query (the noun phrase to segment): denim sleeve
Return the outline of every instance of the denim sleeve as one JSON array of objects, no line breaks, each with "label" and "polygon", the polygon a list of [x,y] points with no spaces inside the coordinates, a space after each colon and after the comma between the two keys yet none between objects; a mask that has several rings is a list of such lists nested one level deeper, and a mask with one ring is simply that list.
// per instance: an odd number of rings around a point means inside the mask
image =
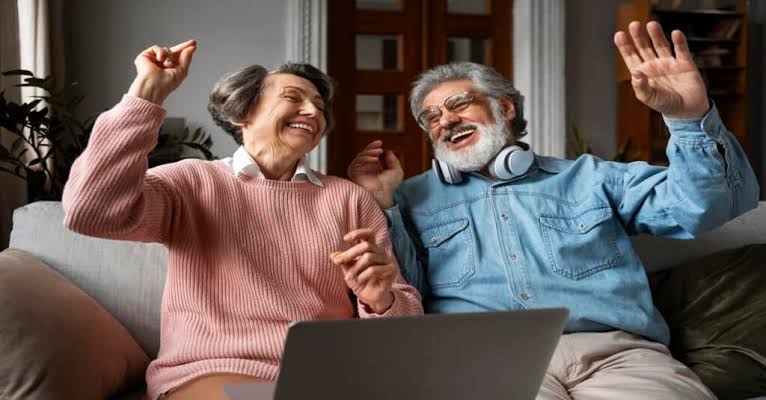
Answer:
[{"label": "denim sleeve", "polygon": [[752,169],[744,152],[733,135],[723,125],[716,107],[711,101],[711,109],[703,118],[688,120],[664,119],[671,133],[666,151],[670,167],[651,166],[643,162],[628,163],[623,173],[622,190],[618,211],[629,234],[645,233],[674,238],[691,238],[703,232],[708,231],[757,206],[759,187]]},{"label": "denim sleeve", "polygon": [[400,207],[397,204],[392,207],[384,210],[389,226],[391,238],[395,255],[399,264],[402,276],[406,279],[408,283],[416,288],[420,292],[423,297],[426,290],[426,281],[424,275],[422,262],[421,262],[415,245],[403,219]]}]

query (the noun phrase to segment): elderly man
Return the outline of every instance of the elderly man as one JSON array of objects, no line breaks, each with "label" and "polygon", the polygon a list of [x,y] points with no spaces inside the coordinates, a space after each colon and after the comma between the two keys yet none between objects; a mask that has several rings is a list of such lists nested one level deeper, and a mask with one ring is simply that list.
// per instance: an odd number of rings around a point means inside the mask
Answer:
[{"label": "elderly man", "polygon": [[424,73],[414,84],[411,95],[411,111],[432,143],[435,156],[432,170],[401,183],[403,173],[396,157],[377,140],[366,147],[349,166],[349,177],[372,193],[387,215],[394,245],[404,276],[422,292],[427,312],[469,312],[565,306],[571,315],[540,390],[539,399],[578,399],[715,398],[692,371],[671,357],[666,346],[670,340],[668,326],[654,306],[644,269],[630,242],[629,235],[644,233],[676,238],[691,238],[757,206],[758,185],[741,147],[723,125],[714,104],[707,97],[704,82],[693,61],[683,33],[672,31],[673,51],[656,21],[645,26],[633,21],[627,34],[619,31],[613,38],[631,74],[635,94],[640,101],[662,114],[671,133],[667,149],[670,166],[666,168],[639,162],[625,164],[603,161],[587,154],[573,161],[535,155],[527,145],[517,140],[526,133],[521,96],[510,82],[488,67],[470,63],[445,64]]}]

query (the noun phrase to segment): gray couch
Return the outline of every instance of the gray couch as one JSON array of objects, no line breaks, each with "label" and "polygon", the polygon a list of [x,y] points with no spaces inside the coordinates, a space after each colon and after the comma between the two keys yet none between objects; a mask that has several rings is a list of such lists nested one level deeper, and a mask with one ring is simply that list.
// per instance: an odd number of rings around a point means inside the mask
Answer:
[{"label": "gray couch", "polygon": [[[160,305],[165,279],[167,256],[165,249],[159,245],[134,243],[90,238],[67,231],[62,227],[63,213],[59,202],[37,202],[17,209],[14,213],[10,247],[31,253],[52,268],[59,272],[95,299],[123,324],[150,357],[156,356],[159,346]],[[732,248],[752,243],[766,243],[766,202],[761,202],[758,208],[728,223],[722,227],[691,241],[672,240],[643,236],[634,238],[634,245],[649,271],[660,270],[684,261],[725,249]],[[135,394],[123,398],[136,398]]]}]

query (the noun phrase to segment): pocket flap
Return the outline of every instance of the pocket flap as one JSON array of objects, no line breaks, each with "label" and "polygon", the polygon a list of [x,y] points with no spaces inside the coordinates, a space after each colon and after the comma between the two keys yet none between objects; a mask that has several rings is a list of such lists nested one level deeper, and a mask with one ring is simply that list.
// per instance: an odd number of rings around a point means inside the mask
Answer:
[{"label": "pocket flap", "polygon": [[550,228],[569,233],[586,233],[599,224],[611,218],[613,214],[611,207],[599,207],[582,212],[581,214],[573,217],[549,216],[540,216],[540,223]]},{"label": "pocket flap", "polygon": [[437,247],[445,241],[466,228],[469,220],[465,219],[458,220],[446,222],[423,230],[420,234],[421,243],[427,248],[433,247]]}]

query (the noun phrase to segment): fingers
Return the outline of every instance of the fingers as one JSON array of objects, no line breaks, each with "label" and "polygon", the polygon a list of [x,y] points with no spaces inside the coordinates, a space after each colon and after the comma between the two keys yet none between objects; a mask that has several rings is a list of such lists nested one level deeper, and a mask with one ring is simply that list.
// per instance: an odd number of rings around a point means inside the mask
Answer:
[{"label": "fingers", "polygon": [[181,52],[179,56],[179,65],[184,71],[184,72],[188,71],[189,66],[191,62],[193,55],[196,50],[196,46],[192,46],[190,47],[184,48]]},{"label": "fingers", "polygon": [[614,42],[618,49],[625,63],[629,70],[633,70],[639,66],[643,61],[630,41],[625,33],[621,31],[615,33]]},{"label": "fingers", "polygon": [[652,47],[651,42],[646,32],[641,23],[637,21],[634,21],[629,24],[629,31],[635,45],[641,57],[644,61],[648,61],[656,59],[657,55]]},{"label": "fingers", "polygon": [[383,142],[380,140],[375,140],[367,145],[363,150],[364,151],[377,148],[382,148]]},{"label": "fingers", "polygon": [[142,52],[142,55],[148,58],[155,64],[164,68],[172,68],[178,66],[180,66],[187,69],[193,54],[196,49],[196,40],[190,40],[177,45],[171,48],[154,45]]},{"label": "fingers", "polygon": [[171,51],[176,54],[180,54],[183,50],[188,48],[191,47],[196,47],[196,40],[192,39],[191,39],[187,41],[176,45],[170,48]]},{"label": "fingers", "polygon": [[673,57],[671,49],[660,24],[655,21],[650,21],[652,22],[647,23],[646,27],[652,42],[654,49],[656,53],[659,57]]},{"label": "fingers", "polygon": [[679,61],[694,63],[693,56],[689,50],[687,41],[685,36],[682,32],[678,30],[671,31],[671,38],[673,42],[675,51],[676,57]]},{"label": "fingers", "polygon": [[402,169],[401,164],[398,158],[394,153],[393,151],[387,150],[384,157],[385,165],[384,164],[385,169]]},{"label": "fingers", "polygon": [[653,92],[651,87],[649,84],[648,77],[643,73],[636,70],[631,72],[631,82],[637,99],[645,104],[651,101],[652,93]]},{"label": "fingers", "polygon": [[[396,273],[397,270],[393,264],[388,264],[384,265],[375,265],[365,269],[355,277],[357,288],[363,288],[368,284],[375,281],[382,281],[387,283],[387,285],[391,285],[395,279]],[[390,287],[389,287],[384,290],[390,290]]]},{"label": "fingers", "polygon": [[374,231],[369,228],[360,228],[347,233],[342,240],[350,244],[354,244],[358,241],[363,240],[374,241]]},{"label": "fingers", "polygon": [[344,277],[348,283],[350,282],[358,280],[358,275],[363,271],[373,266],[390,264],[389,261],[389,257],[385,254],[368,252],[361,255],[350,268],[344,268]]}]

